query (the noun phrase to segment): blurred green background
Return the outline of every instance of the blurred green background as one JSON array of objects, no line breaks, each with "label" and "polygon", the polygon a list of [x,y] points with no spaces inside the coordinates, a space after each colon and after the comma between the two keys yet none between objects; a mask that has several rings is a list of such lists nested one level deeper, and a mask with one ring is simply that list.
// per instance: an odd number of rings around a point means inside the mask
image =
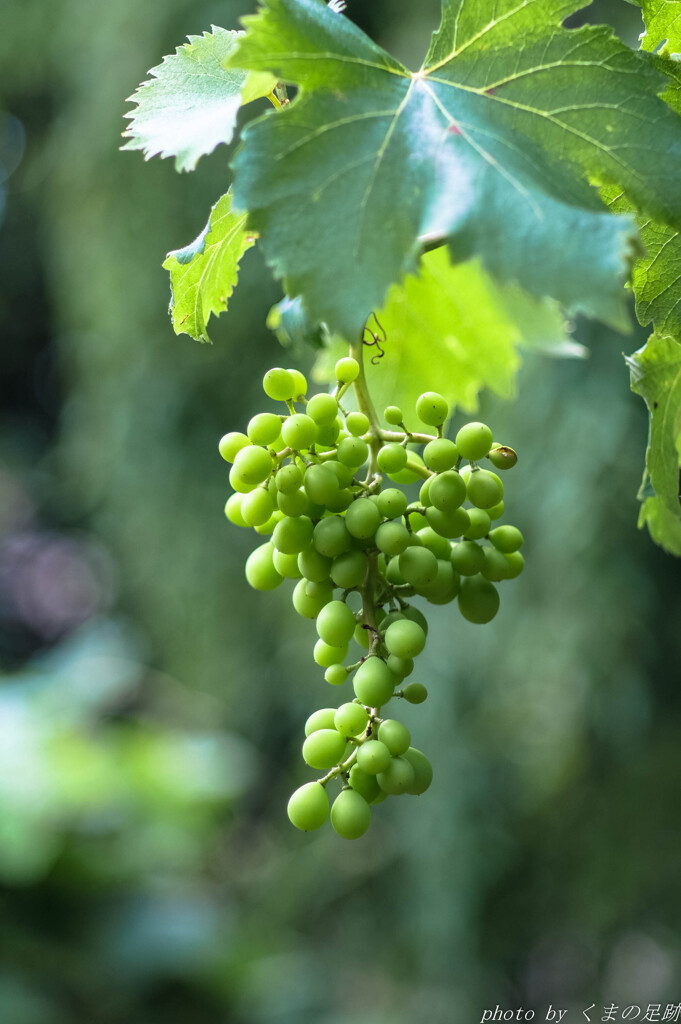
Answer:
[{"label": "blurred green background", "polygon": [[[262,407],[261,374],[283,359],[264,317],[281,292],[252,250],[229,314],[215,326],[212,348],[173,336],[167,316],[168,284],[161,259],[196,235],[225,183],[228,152],[223,146],[192,175],[176,176],[171,163],[118,152],[125,98],[165,52],[214,23],[231,28],[250,5],[235,2],[22,0],[0,11],[0,311],[2,359],[0,456],[0,1020],[4,1024],[412,1024],[469,1024],[487,1007],[570,1007],[569,1021],[590,1005],[681,1001],[681,832],[680,567],[634,528],[647,425],[644,405],[630,393],[622,352],[636,349],[646,335],[618,336],[594,323],[577,322],[575,336],[592,350],[584,362],[526,358],[513,406],[483,399],[482,412],[522,456],[507,489],[509,517],[525,531],[528,568],[506,591],[494,625],[481,630],[437,607],[421,671],[432,697],[403,716],[437,771],[428,796],[383,804],[367,836],[353,845],[331,833],[299,834],[288,825],[284,807],[290,790],[309,777],[298,754],[306,714],[334,698],[311,660],[313,626],[294,615],[286,586],[267,596],[249,591],[241,569],[253,539],[224,522],[227,475],[216,441]],[[350,3],[352,18],[408,62],[417,60],[437,19],[437,2]],[[609,19],[631,44],[642,27],[637,9],[615,0],[587,11],[590,20]],[[288,354],[307,372],[310,353]]]}]

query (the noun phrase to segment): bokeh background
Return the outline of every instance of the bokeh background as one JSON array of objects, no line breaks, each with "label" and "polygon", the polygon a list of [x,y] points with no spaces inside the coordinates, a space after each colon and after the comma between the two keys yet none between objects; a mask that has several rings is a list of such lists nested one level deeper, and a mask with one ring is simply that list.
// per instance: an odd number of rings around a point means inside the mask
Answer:
[{"label": "bokeh background", "polygon": [[[507,509],[526,534],[527,571],[507,589],[495,624],[482,630],[437,607],[420,674],[432,693],[426,705],[403,712],[418,745],[430,753],[437,775],[428,796],[387,802],[363,840],[346,844],[326,828],[311,836],[294,832],[284,814],[289,790],[309,777],[298,755],[303,723],[310,711],[334,698],[311,660],[313,626],[294,615],[286,586],[263,596],[246,587],[241,566],[253,540],[223,520],[228,476],[216,440],[261,408],[260,375],[283,356],[263,321],[281,292],[252,250],[229,314],[214,327],[214,347],[173,336],[166,314],[168,285],[161,259],[196,235],[226,180],[227,148],[202,161],[194,175],[176,176],[171,163],[118,152],[125,98],[165,52],[214,23],[231,28],[250,5],[224,0],[11,1],[0,10],[0,368],[0,1021],[5,1024],[469,1024],[487,1007],[570,1007],[570,1019],[590,1005],[681,1001],[681,720],[679,642],[681,568],[634,527],[647,427],[644,405],[630,393],[622,352],[636,349],[646,337],[638,327],[626,338],[587,321],[574,325],[591,358],[582,362],[526,357],[515,405],[483,398],[482,413],[522,455],[509,483]],[[354,1],[350,15],[407,62],[418,61],[437,18],[437,2]],[[613,0],[572,19],[607,20],[632,44],[642,28],[638,9]],[[293,352],[285,358],[307,371],[312,353]]]}]

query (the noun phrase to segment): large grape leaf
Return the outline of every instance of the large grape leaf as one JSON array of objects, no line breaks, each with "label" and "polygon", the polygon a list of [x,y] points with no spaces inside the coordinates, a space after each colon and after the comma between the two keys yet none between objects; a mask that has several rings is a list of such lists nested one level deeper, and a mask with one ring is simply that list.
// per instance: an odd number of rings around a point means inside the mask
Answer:
[{"label": "large grape leaf", "polygon": [[164,57],[163,62],[149,71],[151,78],[141,84],[128,101],[136,104],[135,109],[123,115],[132,122],[124,134],[129,140],[122,149],[143,150],[146,160],[159,153],[163,157],[175,156],[177,171],[193,170],[201,156],[212,152],[218,144],[230,142],[241,103],[268,95],[276,82],[269,74],[248,73],[225,67],[226,60],[235,50],[241,33],[213,26],[212,31],[201,36],[189,36],[189,43],[177,47],[175,54]]},{"label": "large grape leaf", "polygon": [[641,39],[642,48],[647,51],[654,51],[662,44],[666,43],[665,50],[672,52],[677,52],[681,50],[681,0],[640,0],[640,4],[643,14],[646,30]]},{"label": "large grape leaf", "polygon": [[171,273],[171,298],[170,309],[173,327],[176,334],[186,333],[196,340],[210,341],[206,324],[212,314],[218,315],[227,309],[227,301],[237,282],[239,261],[247,249],[254,244],[255,239],[245,228],[246,214],[232,212],[230,191],[220,198],[212,209],[206,226],[197,238],[185,248],[170,252],[162,266]]},{"label": "large grape leaf", "polygon": [[681,519],[670,512],[657,496],[653,495],[643,499],[638,522],[639,527],[647,526],[651,537],[655,543],[671,554],[681,557]]},{"label": "large grape leaf", "polygon": [[[514,395],[516,375],[521,361],[516,347],[526,342],[528,347],[561,354],[583,354],[583,350],[569,341],[561,314],[553,301],[531,299],[513,285],[497,286],[476,260],[453,266],[444,247],[423,256],[419,273],[390,288],[385,306],[369,321],[366,339],[374,332],[380,345],[364,346],[364,361],[369,387],[379,414],[387,405],[396,404],[406,410],[413,409],[420,394],[436,387],[452,406],[471,413],[477,409],[479,393],[484,387],[507,399]],[[338,339],[319,355],[314,372],[317,380],[331,380],[336,359],[347,353],[347,343]]]},{"label": "large grape leaf", "polygon": [[455,260],[478,254],[495,277],[517,281],[534,295],[551,295],[565,305],[623,326],[622,290],[633,227],[631,219],[608,216],[586,178],[622,185],[637,207],[658,218],[681,225],[681,123],[657,95],[665,80],[646,55],[634,53],[602,26],[565,30],[560,22],[575,6],[566,0],[443,0],[443,20],[422,68],[413,74],[348,21],[315,0],[267,0],[258,15],[245,19],[247,31],[229,65],[269,72],[300,87],[294,103],[248,125],[235,160],[235,202],[249,210],[250,223],[261,233],[265,255],[292,295],[302,294],[312,318],[324,320],[347,337],[356,333],[370,311],[381,305],[389,285],[413,269],[424,239],[447,238]]}]

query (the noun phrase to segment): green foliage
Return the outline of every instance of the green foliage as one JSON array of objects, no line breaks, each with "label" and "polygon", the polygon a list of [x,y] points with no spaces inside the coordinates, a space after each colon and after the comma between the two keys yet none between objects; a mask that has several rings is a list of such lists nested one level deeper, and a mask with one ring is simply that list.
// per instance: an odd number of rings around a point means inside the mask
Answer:
[{"label": "green foliage", "polygon": [[653,51],[666,41],[665,51],[672,52],[681,50],[681,2],[677,0],[640,0],[646,28],[641,40],[642,50]]},{"label": "green foliage", "polygon": [[210,341],[207,329],[207,322],[212,314],[217,315],[227,309],[227,301],[237,282],[239,262],[244,253],[253,245],[255,240],[245,229],[246,214],[231,211],[231,191],[220,198],[211,211],[208,222],[198,237],[186,247],[169,253],[163,265],[171,275],[171,297],[170,310],[175,334],[187,334],[196,340]]}]

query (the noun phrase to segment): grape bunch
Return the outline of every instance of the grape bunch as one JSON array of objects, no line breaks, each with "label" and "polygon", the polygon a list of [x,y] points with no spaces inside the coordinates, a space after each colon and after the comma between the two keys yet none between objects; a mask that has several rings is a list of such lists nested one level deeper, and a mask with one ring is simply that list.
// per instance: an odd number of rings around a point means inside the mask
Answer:
[{"label": "grape bunch", "polygon": [[[463,425],[453,441],[442,435],[450,410],[443,396],[428,391],[416,401],[416,417],[436,433],[413,432],[404,424],[402,410],[390,405],[383,414],[389,429],[380,428],[372,411],[346,411],[341,400],[354,381],[361,409],[361,366],[351,355],[336,362],[336,390],[307,397],[307,382],[299,370],[275,368],[266,372],[262,386],[269,399],[285,404],[286,412],[265,411],[252,417],[245,433],[231,431],[220,440],[220,453],[231,465],[229,477],[233,490],[224,512],[233,525],[252,528],[265,539],[246,559],[245,578],[257,590],[273,590],[286,579],[295,581],[291,602],[300,616],[316,620],[317,640],[312,654],[330,686],[341,686],[351,677],[354,698],[314,712],[306,722],[302,754],[306,764],[324,775],[299,787],[289,799],[288,816],[302,831],[319,828],[329,815],[328,784],[336,779],[342,786],[330,809],[331,826],[342,838],[357,839],[370,827],[371,806],[397,794],[421,795],[432,782],[432,768],[425,754],[411,744],[410,732],[397,718],[385,716],[384,707],[396,697],[418,705],[428,697],[424,684],[409,680],[429,630],[424,614],[410,602],[417,597],[437,605],[457,601],[460,614],[471,623],[485,624],[496,615],[500,601],[496,583],[516,577],[523,569],[522,533],[513,525],[495,525],[504,512],[504,485],[498,473],[478,465],[483,459],[502,472],[518,461],[512,448],[494,443],[491,429],[478,421]],[[393,484],[421,486],[412,501],[400,487],[382,485],[384,476]]]}]

